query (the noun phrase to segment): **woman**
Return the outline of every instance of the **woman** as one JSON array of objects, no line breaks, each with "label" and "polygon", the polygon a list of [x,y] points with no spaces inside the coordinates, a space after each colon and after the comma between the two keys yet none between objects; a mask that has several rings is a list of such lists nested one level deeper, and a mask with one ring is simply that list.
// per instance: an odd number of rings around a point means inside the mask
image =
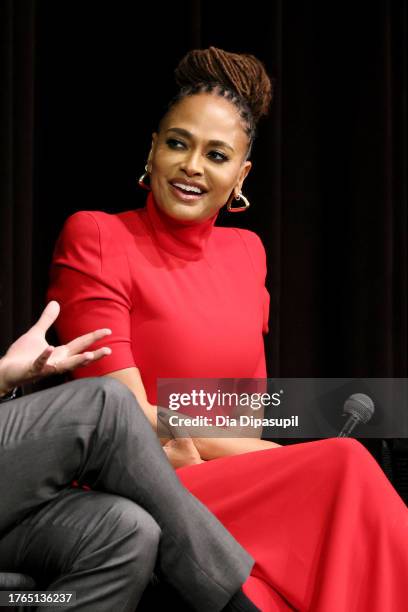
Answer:
[{"label": "woman", "polygon": [[[63,305],[57,331],[64,342],[101,322],[112,329],[111,356],[82,370],[80,376],[109,375],[121,380],[135,393],[153,427],[157,429],[156,378],[254,378],[266,376],[262,334],[267,331],[268,295],[265,288],[265,253],[259,238],[250,231],[214,227],[219,209],[226,203],[229,210],[249,205],[241,190],[252,164],[249,160],[257,120],[267,112],[271,96],[271,83],[258,59],[211,48],[188,53],[175,72],[180,89],[155,132],[141,184],[151,186],[145,209],[113,215],[96,212],[80,212],[68,219],[55,250],[49,296]],[[195,438],[197,452],[187,456],[178,453],[177,444],[165,446],[167,453],[184,485],[207,505],[257,561],[244,589],[260,610],[364,611],[404,610],[405,604],[405,580],[408,576],[408,513],[403,503],[368,452],[355,440],[333,439],[283,447],[255,438]]]}]

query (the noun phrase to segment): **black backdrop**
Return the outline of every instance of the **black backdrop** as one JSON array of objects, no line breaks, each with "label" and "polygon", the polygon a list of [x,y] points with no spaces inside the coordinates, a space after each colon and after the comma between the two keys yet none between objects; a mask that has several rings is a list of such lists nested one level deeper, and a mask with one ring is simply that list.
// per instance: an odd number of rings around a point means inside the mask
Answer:
[{"label": "black backdrop", "polygon": [[275,81],[276,92],[270,116],[262,122],[253,155],[254,167],[244,189],[253,205],[245,216],[221,214],[221,223],[238,223],[259,233],[267,249],[269,268],[268,287],[271,294],[270,332],[266,345],[269,376],[291,377],[406,377],[407,369],[407,3],[402,0],[329,3],[255,0],[245,5],[181,0],[177,3],[95,2],[36,0],[3,0],[0,6],[1,74],[1,348],[29,325],[42,309],[52,248],[65,217],[79,209],[123,210],[143,205],[144,195],[135,184],[144,167],[152,131],[172,91],[172,69],[188,48],[214,45],[233,51],[250,52],[262,59]]}]

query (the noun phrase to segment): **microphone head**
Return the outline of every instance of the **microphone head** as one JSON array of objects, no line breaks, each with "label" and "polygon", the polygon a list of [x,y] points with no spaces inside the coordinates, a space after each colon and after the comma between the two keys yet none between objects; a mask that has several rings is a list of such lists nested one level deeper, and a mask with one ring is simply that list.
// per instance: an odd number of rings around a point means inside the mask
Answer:
[{"label": "microphone head", "polygon": [[344,414],[348,414],[353,416],[363,423],[367,423],[373,415],[375,409],[374,404],[371,398],[363,393],[357,393],[352,395],[345,401],[343,410]]}]

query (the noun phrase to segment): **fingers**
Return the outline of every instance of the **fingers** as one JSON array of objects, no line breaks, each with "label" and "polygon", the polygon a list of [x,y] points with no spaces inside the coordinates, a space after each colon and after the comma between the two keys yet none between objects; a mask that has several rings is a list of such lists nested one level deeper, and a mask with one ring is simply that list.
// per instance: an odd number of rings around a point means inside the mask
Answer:
[{"label": "fingers", "polygon": [[110,355],[112,351],[109,347],[103,347],[94,351],[90,351],[86,352],[66,358],[63,362],[64,371],[70,371],[79,367],[87,366],[90,362],[98,360],[105,356]]},{"label": "fingers", "polygon": [[95,342],[111,334],[112,333],[110,329],[105,328],[93,331],[74,339],[66,345],[70,353],[73,354],[81,353],[84,351]]},{"label": "fingers", "polygon": [[59,315],[60,309],[59,303],[55,301],[50,301],[47,305],[43,311],[35,326],[40,328],[45,334],[47,331],[55,321]]},{"label": "fingers", "polygon": [[197,449],[194,444],[191,438],[187,437],[188,438],[182,437],[178,437],[170,440],[163,445],[163,450],[167,451],[178,450],[184,452],[189,452],[193,454],[198,453]]},{"label": "fingers", "polygon": [[91,352],[93,356],[91,360],[94,361],[98,360],[105,356],[110,355],[112,352],[111,348],[107,347],[103,347],[101,348]]},{"label": "fingers", "polygon": [[33,369],[34,373],[40,373],[43,369],[51,356],[55,348],[51,346],[47,346],[43,351],[35,360],[33,364]]},{"label": "fingers", "polygon": [[165,450],[167,449],[167,450],[171,447],[175,447],[177,445],[177,441],[178,440],[173,439],[169,440],[164,444],[162,448]]},{"label": "fingers", "polygon": [[110,355],[112,351],[109,347],[103,347],[94,351],[90,351],[64,358],[57,362],[50,361],[47,365],[54,368],[56,373],[63,373],[74,370],[79,367],[83,367],[94,361],[98,360],[105,356]]}]

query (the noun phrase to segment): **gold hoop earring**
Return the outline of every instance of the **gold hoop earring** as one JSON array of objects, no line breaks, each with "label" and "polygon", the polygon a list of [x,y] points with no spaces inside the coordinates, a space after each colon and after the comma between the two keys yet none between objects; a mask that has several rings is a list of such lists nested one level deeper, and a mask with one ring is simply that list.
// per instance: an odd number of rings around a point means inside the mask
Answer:
[{"label": "gold hoop earring", "polygon": [[[250,203],[248,199],[241,193],[243,192],[239,192],[239,194],[230,199],[227,204],[227,210],[230,212],[242,212],[246,210],[250,207]],[[237,200],[237,201],[241,200],[245,203],[244,204],[243,206],[233,207],[232,204],[233,199]]]},{"label": "gold hoop earring", "polygon": [[145,190],[150,191],[151,189],[150,184],[146,183],[145,181],[148,176],[149,178],[148,166],[146,163],[145,167],[145,171],[141,176],[138,181],[138,185]]}]

